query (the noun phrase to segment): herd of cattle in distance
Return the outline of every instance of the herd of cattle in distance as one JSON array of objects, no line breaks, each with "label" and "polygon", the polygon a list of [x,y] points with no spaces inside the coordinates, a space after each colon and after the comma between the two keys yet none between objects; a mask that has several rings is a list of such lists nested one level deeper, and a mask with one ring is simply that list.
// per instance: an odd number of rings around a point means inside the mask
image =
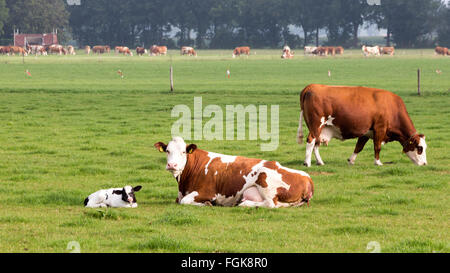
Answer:
[{"label": "herd of cattle in distance", "polygon": [[[0,46],[0,55],[13,55],[17,54],[26,56],[29,55],[46,55],[50,54],[67,55],[77,55],[74,47],[70,45],[66,47],[58,44],[48,46],[36,45],[27,45],[25,48],[17,46]],[[327,56],[344,55],[344,48],[341,46],[321,46],[317,47],[309,46],[304,46],[304,55]],[[362,51],[364,56],[375,55],[373,56],[388,55],[393,56],[395,52],[395,47],[370,46],[362,45]],[[153,56],[167,55],[168,50],[166,46],[152,45],[148,50],[144,47],[137,47],[135,51],[138,56],[142,56],[146,54]],[[107,45],[98,45],[94,46],[85,46],[84,50],[86,54],[102,54],[111,52],[111,47]],[[250,47],[246,46],[234,48],[232,55],[233,58],[243,55],[250,56]],[[133,52],[129,47],[123,46],[116,46],[113,51],[117,54],[121,54],[129,56],[133,56]],[[180,55],[197,56],[197,53],[192,46],[183,46],[180,50]],[[294,57],[294,53],[288,45],[283,47],[281,58],[284,59],[291,59]],[[439,46],[435,48],[435,55],[450,56],[450,51],[445,47],[439,47]]]}]

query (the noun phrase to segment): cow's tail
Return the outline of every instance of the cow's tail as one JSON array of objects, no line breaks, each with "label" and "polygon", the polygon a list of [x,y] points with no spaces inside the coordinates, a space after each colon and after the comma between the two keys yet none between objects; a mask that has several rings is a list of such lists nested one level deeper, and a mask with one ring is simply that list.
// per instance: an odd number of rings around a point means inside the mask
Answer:
[{"label": "cow's tail", "polygon": [[303,141],[303,110],[301,110],[300,115],[299,121],[299,125],[297,135],[297,143],[300,145],[302,145]]}]

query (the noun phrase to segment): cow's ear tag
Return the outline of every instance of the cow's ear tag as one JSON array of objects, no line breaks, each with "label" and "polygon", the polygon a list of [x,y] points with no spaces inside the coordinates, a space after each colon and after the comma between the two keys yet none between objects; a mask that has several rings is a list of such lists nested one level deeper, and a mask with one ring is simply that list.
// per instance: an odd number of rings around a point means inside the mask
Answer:
[{"label": "cow's ear tag", "polygon": [[190,149],[189,152],[189,154],[192,154],[193,153],[193,149]]},{"label": "cow's ear tag", "polygon": [[162,147],[159,147],[159,151],[161,152],[165,152],[164,151]]},{"label": "cow's ear tag", "polygon": [[412,140],[411,142],[410,140],[410,144],[413,144]]}]

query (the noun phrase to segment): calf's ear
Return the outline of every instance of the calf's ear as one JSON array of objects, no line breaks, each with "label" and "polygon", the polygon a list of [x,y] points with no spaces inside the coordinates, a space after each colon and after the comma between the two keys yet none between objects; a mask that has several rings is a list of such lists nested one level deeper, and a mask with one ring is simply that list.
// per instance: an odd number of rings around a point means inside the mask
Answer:
[{"label": "calf's ear", "polygon": [[186,152],[190,154],[194,152],[197,148],[198,147],[194,144],[191,144],[186,147]]},{"label": "calf's ear", "polygon": [[132,189],[136,192],[140,190],[141,190],[142,186],[137,186]]},{"label": "calf's ear", "polygon": [[167,147],[167,145],[161,142],[157,142],[159,143],[155,143],[154,146],[157,149],[161,152],[165,152]]}]

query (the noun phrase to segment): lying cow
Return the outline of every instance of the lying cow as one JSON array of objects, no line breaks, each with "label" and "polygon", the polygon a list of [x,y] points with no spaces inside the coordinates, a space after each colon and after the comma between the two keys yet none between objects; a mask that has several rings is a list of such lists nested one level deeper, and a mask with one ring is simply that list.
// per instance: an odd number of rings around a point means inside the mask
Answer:
[{"label": "lying cow", "polygon": [[348,160],[349,164],[353,165],[357,156],[363,149],[369,139],[373,139],[375,154],[375,165],[382,165],[379,157],[382,144],[394,141],[399,141],[403,147],[403,152],[417,165],[427,165],[425,136],[417,132],[408,114],[404,103],[400,97],[388,91],[374,88],[342,86],[331,86],[312,84],[306,87],[300,94],[301,111],[297,138],[300,145],[303,139],[303,130],[302,125],[303,115],[309,131],[307,139],[306,156],[304,165],[310,168],[312,152],[314,152],[318,165],[324,165],[319,153],[319,147],[321,143],[327,144],[333,138],[344,140],[358,138],[357,144],[353,154]]},{"label": "lying cow", "polygon": [[85,199],[84,203],[85,207],[93,208],[104,207],[122,207],[135,208],[138,206],[137,203],[136,198],[134,193],[140,190],[143,187],[139,186],[134,187],[126,186],[122,188],[116,188],[106,189],[100,190],[90,195]]},{"label": "lying cow", "polygon": [[250,47],[236,47],[233,52],[232,57],[235,58],[237,56],[241,56],[239,55],[246,54],[248,57],[250,54]]},{"label": "lying cow", "polygon": [[179,193],[176,202],[180,204],[186,204],[202,206],[207,205],[262,207],[276,208],[280,207],[299,206],[309,202],[313,195],[314,187],[313,181],[307,173],[283,167],[277,162],[236,156],[223,155],[198,149],[195,144],[186,145],[185,141],[179,137],[174,137],[167,145],[161,142],[153,144],[159,151],[167,153],[167,161],[166,170],[170,171],[178,182]]},{"label": "lying cow", "polygon": [[292,59],[294,55],[289,46],[285,45],[283,49],[283,53],[281,57],[283,59]]},{"label": "lying cow", "polygon": [[376,56],[380,56],[380,48],[379,46],[369,47],[364,45],[363,44],[362,49],[364,56],[374,55]]}]

